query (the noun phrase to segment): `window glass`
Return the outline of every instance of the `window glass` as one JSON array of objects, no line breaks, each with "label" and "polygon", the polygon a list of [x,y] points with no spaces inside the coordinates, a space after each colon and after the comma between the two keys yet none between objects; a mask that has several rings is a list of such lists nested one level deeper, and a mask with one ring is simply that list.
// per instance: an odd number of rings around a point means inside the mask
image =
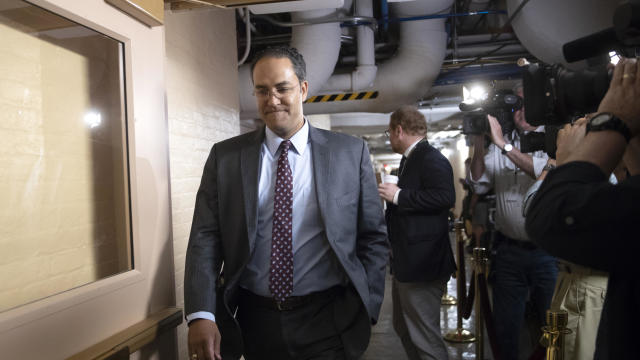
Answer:
[{"label": "window glass", "polygon": [[1,0],[0,5],[0,200],[0,312],[5,310],[110,276],[132,268],[124,79],[122,43],[64,18],[20,0]]}]

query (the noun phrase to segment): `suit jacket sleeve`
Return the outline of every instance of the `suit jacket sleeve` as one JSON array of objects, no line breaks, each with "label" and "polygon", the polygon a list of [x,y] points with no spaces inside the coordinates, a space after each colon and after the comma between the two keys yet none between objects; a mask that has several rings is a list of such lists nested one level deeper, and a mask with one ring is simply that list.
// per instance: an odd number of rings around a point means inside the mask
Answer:
[{"label": "suit jacket sleeve", "polygon": [[360,194],[358,208],[359,215],[358,217],[356,253],[366,272],[370,296],[370,307],[373,311],[371,321],[375,325],[381,307],[384,294],[386,268],[389,252],[388,248],[386,227],[381,204],[367,146],[363,141],[360,168]]},{"label": "suit jacket sleeve", "polygon": [[217,280],[222,264],[218,206],[216,146],[214,145],[206,162],[203,173],[200,186],[196,196],[196,201],[191,231],[186,254],[184,286],[185,314],[201,311],[215,313],[216,305],[216,288]]},{"label": "suit jacket sleeve", "polygon": [[398,211],[415,211],[431,213],[436,213],[449,209],[455,205],[455,192],[453,182],[453,173],[449,161],[436,150],[432,150],[423,157],[419,171],[420,181],[420,187],[417,189],[402,189],[399,194],[398,201]]}]

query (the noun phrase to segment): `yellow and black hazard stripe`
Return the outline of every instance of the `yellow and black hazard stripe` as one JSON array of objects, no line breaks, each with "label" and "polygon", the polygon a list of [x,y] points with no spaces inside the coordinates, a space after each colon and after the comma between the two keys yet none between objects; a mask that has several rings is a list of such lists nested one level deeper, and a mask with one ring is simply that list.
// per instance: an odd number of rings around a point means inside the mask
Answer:
[{"label": "yellow and black hazard stripe", "polygon": [[379,93],[378,91],[371,91],[367,92],[363,92],[349,93],[337,94],[319,95],[313,96],[307,99],[304,103],[312,103],[327,102],[340,101],[361,100],[374,99],[378,97]]}]

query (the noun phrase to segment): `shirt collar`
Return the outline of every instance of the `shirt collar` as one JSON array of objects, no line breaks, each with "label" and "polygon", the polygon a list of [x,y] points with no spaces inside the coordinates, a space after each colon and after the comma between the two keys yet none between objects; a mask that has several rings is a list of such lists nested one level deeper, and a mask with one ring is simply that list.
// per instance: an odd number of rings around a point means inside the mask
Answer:
[{"label": "shirt collar", "polygon": [[[290,138],[293,148],[297,151],[298,154],[303,155],[309,138],[309,127],[308,122],[306,118],[304,118],[304,123],[302,127]],[[272,130],[266,127],[265,132],[265,143],[271,155],[275,157],[277,151],[281,143],[284,139],[275,134]]]},{"label": "shirt collar", "polygon": [[417,144],[423,140],[425,139],[423,138],[421,138],[408,147],[405,151],[403,155],[407,158],[408,158],[410,154]]}]

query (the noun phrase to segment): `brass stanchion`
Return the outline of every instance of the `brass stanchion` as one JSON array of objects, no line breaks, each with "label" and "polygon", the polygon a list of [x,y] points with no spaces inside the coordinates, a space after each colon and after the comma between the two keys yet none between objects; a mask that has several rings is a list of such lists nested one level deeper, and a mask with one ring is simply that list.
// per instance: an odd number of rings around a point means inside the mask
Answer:
[{"label": "brass stanchion", "polygon": [[[444,335],[444,339],[451,342],[462,343],[477,341],[475,335],[469,331],[463,328],[463,301],[457,301],[457,329]],[[460,280],[464,278],[459,275],[464,268],[461,264],[465,261],[463,256],[460,258],[462,252],[458,251],[458,267],[456,272],[457,294],[458,299],[464,299],[465,283]],[[463,225],[461,221],[456,221],[455,225],[456,241],[458,249],[464,246],[464,240],[462,236],[462,229]]]},{"label": "brass stanchion", "polygon": [[[481,300],[482,296],[475,296],[475,323],[477,336],[476,349],[476,360],[484,360],[484,324],[483,309]],[[479,282],[479,278],[487,273],[488,257],[487,250],[484,248],[473,248],[473,255],[475,274],[475,285],[479,295],[481,290],[481,285]]]},{"label": "brass stanchion", "polygon": [[564,335],[571,333],[571,330],[566,328],[568,320],[568,313],[563,310],[551,311],[553,310],[547,310],[546,317],[547,326],[542,327],[543,333],[541,343],[546,349],[546,360],[563,360],[564,356]]},{"label": "brass stanchion", "polygon": [[456,305],[457,303],[457,299],[454,297],[448,294],[448,290],[446,285],[445,287],[445,291],[442,297],[441,304],[444,305]]}]

